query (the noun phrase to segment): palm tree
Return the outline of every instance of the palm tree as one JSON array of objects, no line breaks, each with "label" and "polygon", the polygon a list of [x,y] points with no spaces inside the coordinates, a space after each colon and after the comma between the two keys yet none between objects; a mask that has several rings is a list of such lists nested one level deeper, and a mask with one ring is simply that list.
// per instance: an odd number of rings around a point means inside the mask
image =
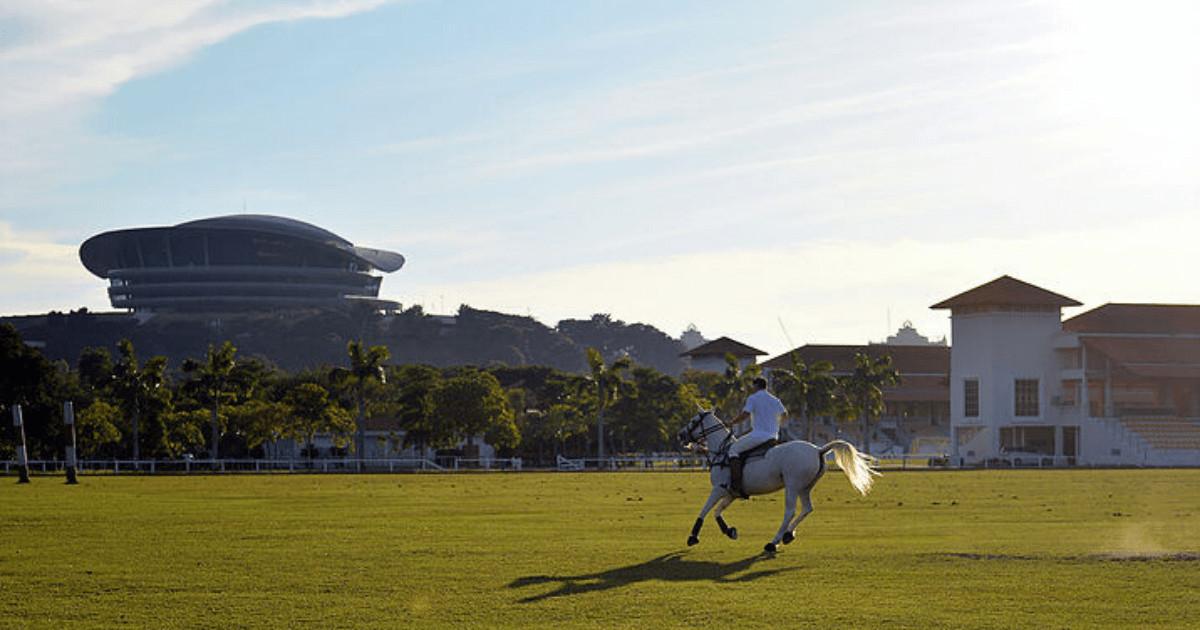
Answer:
[{"label": "palm tree", "polygon": [[140,459],[140,412],[147,401],[159,391],[165,380],[166,358],[159,356],[153,357],[143,365],[139,365],[132,343],[127,339],[121,339],[118,343],[119,359],[112,369],[113,387],[116,394],[131,415],[132,425],[132,455],[135,460]]},{"label": "palm tree", "polygon": [[237,349],[227,340],[219,349],[209,344],[204,362],[188,358],[182,365],[183,371],[191,376],[189,387],[197,393],[199,398],[210,406],[211,428],[210,459],[217,460],[219,453],[219,410],[222,403],[233,395],[232,388],[233,375],[236,365],[234,357]]},{"label": "palm tree", "polygon": [[890,355],[884,355],[872,361],[865,353],[855,352],[855,370],[845,377],[842,384],[843,389],[853,409],[861,420],[862,443],[860,448],[864,453],[869,452],[870,425],[872,416],[878,415],[884,410],[883,387],[902,384],[899,373],[893,366]]},{"label": "palm tree", "polygon": [[762,366],[752,363],[741,367],[737,358],[731,353],[726,353],[725,358],[726,369],[722,379],[718,384],[717,393],[719,399],[719,404],[724,414],[731,419],[739,414],[742,402],[751,391],[753,380],[762,375]]},{"label": "palm tree", "polygon": [[347,348],[351,366],[349,371],[345,374],[354,393],[357,410],[358,443],[356,447],[361,460],[365,446],[365,423],[371,391],[376,384],[386,384],[386,371],[383,363],[388,360],[390,355],[387,346],[378,345],[365,349],[361,341],[350,341]]},{"label": "palm tree", "polygon": [[590,383],[594,390],[597,398],[598,430],[598,455],[602,467],[605,456],[605,436],[604,417],[606,409],[628,385],[624,379],[624,375],[633,365],[632,359],[627,355],[622,356],[606,366],[600,352],[594,348],[588,348],[587,353],[587,359],[591,372]]},{"label": "palm tree", "polygon": [[808,365],[793,351],[790,356],[791,370],[775,370],[773,374],[777,389],[785,395],[795,414],[804,418],[804,440],[812,442],[812,417],[830,414],[834,404],[834,397],[837,386],[837,380],[831,373],[834,366],[828,361],[819,361],[811,365]]}]

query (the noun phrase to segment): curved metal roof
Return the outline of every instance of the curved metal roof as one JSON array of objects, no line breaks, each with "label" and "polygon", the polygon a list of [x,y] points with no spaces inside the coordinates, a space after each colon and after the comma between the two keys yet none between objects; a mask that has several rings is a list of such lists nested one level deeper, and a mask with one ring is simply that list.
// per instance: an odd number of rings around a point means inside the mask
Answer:
[{"label": "curved metal roof", "polygon": [[99,277],[105,278],[112,267],[115,253],[124,239],[159,232],[169,232],[177,230],[205,230],[265,233],[288,237],[330,247],[344,252],[366,266],[388,273],[401,269],[405,261],[403,255],[391,251],[355,246],[345,239],[329,231],[314,225],[289,218],[271,215],[241,214],[214,217],[190,221],[169,227],[134,228],[107,232],[91,237],[80,246],[80,260],[90,272]]},{"label": "curved metal roof", "polygon": [[272,215],[240,214],[214,217],[190,221],[176,225],[175,228],[200,228],[265,232],[322,242],[332,242],[351,247],[350,242],[327,230],[298,220]]}]

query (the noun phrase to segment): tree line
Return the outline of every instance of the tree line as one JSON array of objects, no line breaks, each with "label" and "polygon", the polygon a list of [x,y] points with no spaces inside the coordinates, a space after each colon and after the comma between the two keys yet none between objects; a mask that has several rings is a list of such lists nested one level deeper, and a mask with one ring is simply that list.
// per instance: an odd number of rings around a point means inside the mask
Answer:
[{"label": "tree line", "polygon": [[[22,405],[29,456],[34,459],[60,459],[67,429],[62,422],[62,401],[73,401],[79,457],[86,459],[176,459],[188,454],[216,458],[263,458],[272,444],[291,439],[310,457],[318,435],[330,438],[339,452],[351,456],[366,449],[368,439],[382,440],[391,449],[454,449],[466,439],[479,435],[502,456],[522,457],[532,465],[552,463],[557,456],[586,457],[678,450],[672,436],[699,408],[716,409],[724,419],[735,416],[761,366],[741,366],[729,355],[724,373],[687,370],[678,379],[623,356],[605,357],[595,348],[586,349],[587,372],[571,373],[547,365],[438,367],[398,361],[385,346],[348,342],[344,363],[294,371],[279,370],[264,358],[240,356],[233,342],[209,345],[203,357],[187,358],[175,367],[162,355],[141,359],[130,341],[122,338],[114,348],[84,348],[75,365],[50,361],[24,342],[11,325],[0,326],[0,404],[7,418],[13,405]],[[873,361],[862,355],[854,375],[833,376],[828,362],[806,365],[794,356],[791,368],[772,372],[773,388],[804,427],[801,438],[811,438],[813,418],[830,417],[846,422],[861,418],[865,436],[872,417],[882,410],[882,388],[899,382],[888,356]],[[0,431],[0,457],[12,459],[16,444],[13,431]],[[366,435],[370,419],[383,420],[391,440]]]}]

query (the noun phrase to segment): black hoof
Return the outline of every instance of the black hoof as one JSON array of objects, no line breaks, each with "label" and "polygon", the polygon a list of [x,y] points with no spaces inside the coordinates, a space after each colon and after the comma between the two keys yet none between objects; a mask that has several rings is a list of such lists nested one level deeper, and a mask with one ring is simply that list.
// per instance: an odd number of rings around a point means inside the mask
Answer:
[{"label": "black hoof", "polygon": [[738,535],[736,527],[731,527],[727,533],[728,538],[732,540],[738,540]]},{"label": "black hoof", "polygon": [[763,550],[767,553],[774,553],[778,550],[776,544],[772,542],[765,545]]},{"label": "black hoof", "polygon": [[789,544],[795,540],[795,535],[791,532],[787,532],[782,536],[781,542],[786,545]]},{"label": "black hoof", "polygon": [[699,540],[697,536],[689,536],[687,543],[688,546],[693,546],[699,543]]}]

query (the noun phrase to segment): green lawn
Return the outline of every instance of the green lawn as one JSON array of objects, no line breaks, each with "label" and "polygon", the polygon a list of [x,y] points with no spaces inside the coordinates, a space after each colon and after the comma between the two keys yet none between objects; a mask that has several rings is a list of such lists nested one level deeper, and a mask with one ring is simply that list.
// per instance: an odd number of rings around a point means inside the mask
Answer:
[{"label": "green lawn", "polygon": [[738,503],[725,514],[742,539],[726,540],[710,519],[696,548],[684,544],[708,489],[706,473],[566,473],[375,475],[260,475],[171,477],[82,477],[78,486],[66,486],[61,477],[35,477],[30,485],[0,476],[0,628],[206,628],[583,627],[1094,628],[1195,627],[1200,615],[1200,470],[885,472],[870,497],[857,497],[841,473],[832,470],[813,492],[817,510],[800,526],[798,540],[770,558],[759,553],[781,522],[782,494]]}]

